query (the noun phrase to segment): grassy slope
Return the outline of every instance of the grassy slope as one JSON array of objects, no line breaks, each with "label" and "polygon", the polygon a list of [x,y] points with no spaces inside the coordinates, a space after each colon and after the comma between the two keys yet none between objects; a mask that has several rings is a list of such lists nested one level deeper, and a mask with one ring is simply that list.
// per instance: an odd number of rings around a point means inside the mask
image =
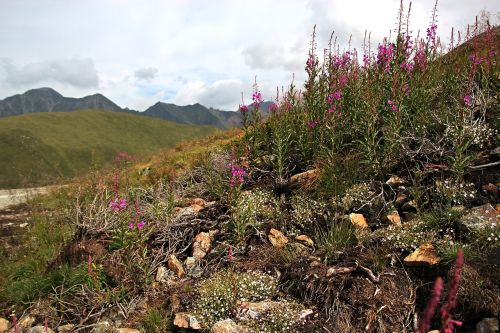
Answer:
[{"label": "grassy slope", "polygon": [[122,113],[97,110],[85,110],[69,113],[42,113],[12,117],[0,120],[0,181],[0,188],[7,188],[48,183],[59,177],[65,178],[84,173],[94,166],[101,166],[112,159],[117,152],[124,151],[142,157],[159,149],[173,146],[181,140],[203,136],[213,131],[212,127],[181,125],[166,121]]}]

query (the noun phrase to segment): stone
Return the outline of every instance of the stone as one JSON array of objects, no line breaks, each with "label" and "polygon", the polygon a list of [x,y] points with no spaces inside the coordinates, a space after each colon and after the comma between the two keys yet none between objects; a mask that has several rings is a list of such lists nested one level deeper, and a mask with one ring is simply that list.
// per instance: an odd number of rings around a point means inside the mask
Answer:
[{"label": "stone", "polygon": [[300,255],[305,257],[309,255],[311,251],[311,249],[305,245],[304,245],[301,243],[291,243],[290,246],[296,254]]},{"label": "stone", "polygon": [[28,331],[27,329],[27,333],[54,333],[54,331],[52,329],[48,328],[46,330],[45,326],[40,325],[38,326],[31,327]]},{"label": "stone", "polygon": [[17,322],[17,327],[18,327],[20,331],[24,331],[28,330],[32,326],[35,321],[35,318],[32,316],[28,315],[23,317]]},{"label": "stone", "polygon": [[26,223],[23,223],[19,224],[19,227],[22,228],[26,228],[28,225],[28,223],[24,222]]},{"label": "stone", "polygon": [[178,278],[182,278],[185,274],[185,272],[181,262],[177,259],[175,255],[170,255],[167,262],[168,266],[168,268],[174,272]]},{"label": "stone", "polygon": [[112,327],[111,323],[108,321],[104,320],[97,323],[91,331],[93,333],[107,333],[111,331]]},{"label": "stone", "polygon": [[196,258],[192,257],[187,257],[184,263],[185,266],[188,271],[192,270],[196,265]]},{"label": "stone", "polygon": [[477,323],[475,333],[499,333],[499,320],[496,318],[485,318],[483,319]]},{"label": "stone", "polygon": [[314,241],[308,236],[303,234],[296,237],[295,240],[299,241],[308,246],[313,247],[314,245]]},{"label": "stone", "polygon": [[481,230],[487,227],[491,227],[492,225],[496,225],[500,224],[500,217],[497,211],[490,203],[484,205],[472,208],[468,213],[460,218],[460,226],[470,232]]},{"label": "stone", "polygon": [[304,182],[311,181],[317,178],[319,171],[318,169],[312,169],[292,176],[290,179],[290,182],[293,183],[300,183]]},{"label": "stone", "polygon": [[274,307],[281,307],[284,305],[283,302],[271,301],[262,301],[260,302],[238,302],[236,306],[237,310],[237,318],[241,320],[252,319],[256,319],[263,313],[269,310]]},{"label": "stone", "polygon": [[359,230],[370,230],[370,229],[363,214],[353,213],[352,212],[349,216],[350,222]]},{"label": "stone", "polygon": [[207,203],[204,199],[199,198],[195,198],[191,200],[190,204],[193,205],[199,205],[197,206],[205,207]]},{"label": "stone", "polygon": [[282,232],[276,229],[272,228],[268,234],[268,238],[271,243],[274,247],[281,248],[285,246],[288,242],[288,240],[286,236],[284,236]]},{"label": "stone", "polygon": [[428,242],[421,245],[411,254],[404,258],[404,263],[409,266],[430,266],[438,264],[440,262],[440,258],[437,256],[437,252],[432,243]]},{"label": "stone", "polygon": [[60,326],[57,328],[57,332],[62,333],[68,333],[72,331],[74,329],[75,325],[71,324],[68,324]]},{"label": "stone", "polygon": [[227,320],[223,320],[219,321],[213,325],[211,329],[211,333],[238,333],[251,332],[245,327],[237,324],[231,319],[225,319]]},{"label": "stone", "polygon": [[495,207],[496,210],[499,215],[500,213],[500,204],[497,204]]},{"label": "stone", "polygon": [[160,266],[157,270],[156,276],[155,279],[156,281],[161,283],[165,283],[168,285],[174,284],[173,283],[173,275],[171,270],[164,266]]},{"label": "stone", "polygon": [[499,195],[499,191],[498,187],[491,183],[487,183],[489,184],[482,185],[483,192],[484,191],[496,197]]},{"label": "stone", "polygon": [[397,187],[405,184],[405,183],[404,179],[400,178],[400,177],[395,175],[395,176],[390,177],[389,180],[386,181],[386,184],[391,186],[392,187]]},{"label": "stone", "polygon": [[126,328],[119,328],[114,330],[114,333],[141,333],[141,331],[137,330],[138,329]]},{"label": "stone", "polygon": [[208,251],[210,250],[211,242],[210,234],[206,232],[201,232],[195,237],[193,245],[193,255],[196,259],[200,260],[205,257]]},{"label": "stone", "polygon": [[401,218],[398,212],[399,211],[391,211],[386,217],[388,221],[392,224],[397,226],[401,226]]},{"label": "stone", "polygon": [[174,321],[173,323],[176,327],[189,329],[196,330],[200,330],[201,326],[196,318],[192,315],[188,313],[185,312],[175,313]]},{"label": "stone", "polygon": [[3,318],[0,317],[0,333],[4,333],[8,331],[10,327],[10,323],[7,319]]},{"label": "stone", "polygon": [[395,201],[395,205],[398,207],[400,207],[407,201],[408,197],[406,194],[402,193],[398,194]]}]

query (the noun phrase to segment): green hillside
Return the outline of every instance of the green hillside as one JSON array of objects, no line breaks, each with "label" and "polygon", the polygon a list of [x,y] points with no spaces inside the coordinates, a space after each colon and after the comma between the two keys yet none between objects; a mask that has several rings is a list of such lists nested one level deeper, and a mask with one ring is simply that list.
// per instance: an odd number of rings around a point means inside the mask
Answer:
[{"label": "green hillside", "polygon": [[98,110],[84,110],[70,113],[61,112],[41,113],[11,117],[0,120],[0,188],[9,188],[48,184],[56,180],[82,174],[88,171],[92,166],[97,167],[111,161],[118,152],[125,151],[138,157],[143,157],[161,148],[170,147],[182,140],[206,135],[215,129],[205,126],[195,126],[175,124],[167,121],[121,113]]}]

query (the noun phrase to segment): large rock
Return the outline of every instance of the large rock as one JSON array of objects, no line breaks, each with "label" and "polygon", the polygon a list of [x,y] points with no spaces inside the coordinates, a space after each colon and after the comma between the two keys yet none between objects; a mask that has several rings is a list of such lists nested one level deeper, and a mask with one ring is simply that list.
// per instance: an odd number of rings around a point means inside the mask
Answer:
[{"label": "large rock", "polygon": [[176,275],[178,278],[182,278],[185,274],[185,272],[181,262],[177,259],[175,255],[170,255],[167,262],[169,269],[173,271]]},{"label": "large rock", "polygon": [[313,169],[305,172],[304,172],[294,175],[290,178],[290,182],[293,183],[302,183],[314,181],[317,177],[319,173],[319,169]]},{"label": "large rock", "polygon": [[425,243],[419,246],[414,252],[409,255],[404,259],[404,263],[409,266],[430,266],[438,264],[440,262],[440,258],[437,256],[437,252],[431,242]]},{"label": "large rock", "polygon": [[357,229],[361,231],[369,231],[370,229],[365,218],[362,214],[355,213],[351,213],[349,216],[349,219],[350,221],[356,228]]},{"label": "large rock", "polygon": [[8,331],[10,327],[10,322],[7,320],[3,318],[0,318],[0,333],[3,333]]},{"label": "large rock", "polygon": [[286,236],[284,236],[282,232],[276,229],[272,228],[268,234],[268,238],[271,243],[274,247],[281,248],[285,246],[288,242],[288,240]]},{"label": "large rock", "polygon": [[44,326],[38,325],[40,326],[35,326],[31,328],[26,332],[28,333],[54,333],[54,331],[47,327],[47,330]]},{"label": "large rock", "polygon": [[460,219],[460,223],[463,228],[470,232],[481,230],[492,225],[500,225],[500,219],[499,214],[496,210],[490,203],[484,205],[472,208],[469,212]]},{"label": "large rock", "polygon": [[227,320],[222,320],[214,324],[211,329],[211,333],[241,333],[250,332],[247,328],[237,324],[232,320],[230,319],[225,319]]},{"label": "large rock", "polygon": [[475,333],[499,333],[499,320],[496,318],[484,318],[476,325],[476,329]]},{"label": "large rock", "polygon": [[392,225],[401,226],[401,218],[397,210],[393,211],[391,211],[386,217],[387,219]]},{"label": "large rock", "polygon": [[201,330],[201,326],[197,319],[192,315],[188,313],[184,312],[180,312],[180,313],[175,314],[174,323],[173,321],[174,326],[181,328],[183,328],[195,330]]},{"label": "large rock", "polygon": [[209,233],[205,232],[201,232],[195,237],[193,245],[193,257],[194,257],[199,260],[205,257],[207,253],[210,249],[211,243],[211,238]]},{"label": "large rock", "polygon": [[309,236],[305,235],[300,235],[296,237],[295,240],[299,241],[304,244],[308,246],[312,247],[314,246],[314,242]]}]

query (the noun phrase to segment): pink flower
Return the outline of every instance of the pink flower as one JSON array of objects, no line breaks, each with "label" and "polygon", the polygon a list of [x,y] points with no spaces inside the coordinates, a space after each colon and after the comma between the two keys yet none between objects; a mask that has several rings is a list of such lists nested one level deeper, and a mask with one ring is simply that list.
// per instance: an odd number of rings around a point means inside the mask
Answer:
[{"label": "pink flower", "polygon": [[327,100],[328,104],[332,104],[335,101],[340,101],[342,97],[342,93],[339,91],[335,91],[334,93],[330,94],[327,98]]},{"label": "pink flower", "polygon": [[339,80],[339,84],[342,86],[343,86],[347,85],[348,81],[348,76],[344,74],[340,76]]},{"label": "pink flower", "polygon": [[476,66],[481,64],[483,60],[483,59],[478,56],[474,54],[470,56],[470,59],[473,64],[476,65]]},{"label": "pink flower", "polygon": [[115,198],[110,201],[109,208],[110,208],[116,212],[119,212],[127,208],[127,203],[125,198],[117,199],[119,198]]},{"label": "pink flower", "polygon": [[246,170],[242,167],[235,163],[229,163],[228,166],[230,169],[231,176],[230,179],[230,186],[233,187],[240,185],[244,183],[244,179],[246,176]]},{"label": "pink flower", "polygon": [[438,277],[435,282],[432,295],[429,301],[420,321],[419,330],[420,333],[425,333],[429,331],[430,326],[430,322],[434,314],[440,299],[443,288],[443,281],[441,277]]},{"label": "pink flower", "polygon": [[253,99],[254,104],[259,104],[263,102],[262,96],[260,92],[259,91],[255,91],[252,96],[252,101]]},{"label": "pink flower", "polygon": [[433,22],[429,28],[427,28],[427,36],[428,40],[433,42],[435,41],[437,25],[434,23]]},{"label": "pink flower", "polygon": [[141,230],[143,229],[145,225],[145,221],[143,220],[142,220],[137,224],[137,228],[140,230]]},{"label": "pink flower", "polygon": [[397,107],[396,103],[391,100],[388,100],[387,102],[393,112],[397,113],[398,111],[398,107]]},{"label": "pink flower", "polygon": [[454,329],[452,328],[456,325],[461,327],[462,323],[451,319],[451,311],[455,308],[456,303],[458,288],[461,278],[461,273],[464,260],[463,250],[459,249],[457,252],[457,257],[456,259],[454,273],[452,281],[450,282],[448,294],[446,303],[442,307],[440,311],[440,315],[444,326],[444,333],[453,333]]},{"label": "pink flower", "polygon": [[276,112],[278,110],[278,106],[277,104],[273,102],[273,103],[270,104],[268,108],[269,112]]},{"label": "pink flower", "polygon": [[316,120],[313,120],[308,123],[308,127],[311,129],[315,129],[317,127],[318,123]]},{"label": "pink flower", "polygon": [[380,44],[378,47],[377,62],[384,70],[388,70],[394,56],[394,44],[390,43],[388,44]]},{"label": "pink flower", "polygon": [[134,223],[130,223],[129,225],[129,229],[132,230],[133,230],[135,226]]},{"label": "pink flower", "polygon": [[472,101],[472,97],[469,95],[465,95],[463,99],[464,103],[466,106],[470,106]]},{"label": "pink flower", "polygon": [[316,60],[313,54],[311,53],[308,58],[306,62],[307,68],[307,69],[312,70],[316,63]]},{"label": "pink flower", "polygon": [[239,106],[239,109],[241,113],[247,113],[248,111],[249,110],[247,105],[243,104]]}]

